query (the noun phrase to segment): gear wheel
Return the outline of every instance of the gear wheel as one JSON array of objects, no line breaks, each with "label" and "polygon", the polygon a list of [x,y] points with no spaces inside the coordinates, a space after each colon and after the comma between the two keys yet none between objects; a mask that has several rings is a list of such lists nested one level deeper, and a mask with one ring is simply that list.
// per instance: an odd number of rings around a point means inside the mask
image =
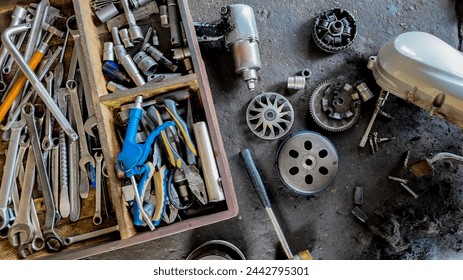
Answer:
[{"label": "gear wheel", "polygon": [[312,93],[310,100],[309,110],[312,117],[316,124],[327,131],[336,132],[344,131],[352,127],[358,119],[360,115],[361,102],[356,98],[357,94],[354,89],[350,84],[344,83],[339,80],[329,80],[320,84]]},{"label": "gear wheel", "polygon": [[312,34],[314,40],[318,47],[327,52],[334,53],[340,52],[348,48],[352,44],[356,37],[357,31],[357,27],[355,19],[351,13],[343,9],[336,8],[325,11],[316,18]]},{"label": "gear wheel", "polygon": [[277,139],[285,135],[291,129],[294,119],[294,114],[292,106],[286,98],[279,94],[271,92],[263,92],[254,98],[249,104],[246,113],[246,117],[247,123],[252,132],[259,137],[268,140],[272,140]]}]

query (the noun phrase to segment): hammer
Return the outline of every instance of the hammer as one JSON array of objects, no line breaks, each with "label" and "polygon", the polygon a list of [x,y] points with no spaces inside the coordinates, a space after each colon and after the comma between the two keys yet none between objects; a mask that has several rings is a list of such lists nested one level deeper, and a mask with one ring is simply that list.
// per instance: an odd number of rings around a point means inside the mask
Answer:
[{"label": "hammer", "polygon": [[252,184],[259,198],[268,214],[277,234],[282,247],[288,259],[293,260],[311,260],[312,258],[311,254],[308,250],[304,250],[300,252],[295,255],[293,255],[281,228],[272,209],[264,184],[254,162],[251,151],[249,149],[245,149],[240,152],[240,156],[244,163]]}]

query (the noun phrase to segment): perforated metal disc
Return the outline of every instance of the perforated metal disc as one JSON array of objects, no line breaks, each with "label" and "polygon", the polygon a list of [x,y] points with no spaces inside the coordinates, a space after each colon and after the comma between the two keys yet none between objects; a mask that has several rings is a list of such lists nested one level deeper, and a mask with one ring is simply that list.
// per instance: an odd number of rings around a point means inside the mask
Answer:
[{"label": "perforated metal disc", "polygon": [[277,165],[279,174],[285,185],[299,194],[308,195],[321,191],[331,183],[337,174],[338,166],[338,157],[337,152],[333,144],[326,138],[318,133],[307,131],[303,131],[287,138],[280,146],[277,153]]},{"label": "perforated metal disc", "polygon": [[294,114],[292,106],[286,98],[279,94],[271,92],[263,92],[253,99],[248,106],[246,116],[247,123],[252,132],[259,137],[268,140],[272,140],[277,139],[285,135],[289,131],[292,126],[294,118]]}]

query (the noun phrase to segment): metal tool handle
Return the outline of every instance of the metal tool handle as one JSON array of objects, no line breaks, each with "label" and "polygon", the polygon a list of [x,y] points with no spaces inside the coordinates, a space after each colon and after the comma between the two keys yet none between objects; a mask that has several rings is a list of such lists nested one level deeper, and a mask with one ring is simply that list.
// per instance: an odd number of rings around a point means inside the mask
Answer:
[{"label": "metal tool handle", "polygon": [[249,149],[245,149],[240,152],[240,156],[244,163],[252,184],[255,189],[258,196],[262,203],[265,208],[271,208],[270,200],[269,200],[264,184],[253,159],[251,151]]}]

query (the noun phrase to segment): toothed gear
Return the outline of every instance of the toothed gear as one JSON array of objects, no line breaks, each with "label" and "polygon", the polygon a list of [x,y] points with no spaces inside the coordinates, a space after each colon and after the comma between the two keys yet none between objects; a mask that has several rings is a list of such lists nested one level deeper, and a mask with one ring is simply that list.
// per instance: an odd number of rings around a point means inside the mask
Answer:
[{"label": "toothed gear", "polygon": [[309,111],[315,123],[325,130],[333,132],[340,132],[348,129],[355,125],[360,115],[360,110],[361,104],[360,100],[355,100],[356,92],[352,86],[339,80],[329,80],[320,84],[312,93],[310,100]]},{"label": "toothed gear", "polygon": [[268,140],[272,140],[277,139],[285,135],[291,129],[294,119],[294,114],[292,106],[286,98],[279,94],[271,92],[263,92],[254,98],[249,104],[246,113],[246,117],[247,123],[252,132],[259,137]]},{"label": "toothed gear", "polygon": [[315,20],[312,36],[318,47],[327,52],[334,53],[340,52],[351,46],[357,35],[357,27],[355,19],[351,13],[343,9],[335,8],[326,11],[320,14]]}]

